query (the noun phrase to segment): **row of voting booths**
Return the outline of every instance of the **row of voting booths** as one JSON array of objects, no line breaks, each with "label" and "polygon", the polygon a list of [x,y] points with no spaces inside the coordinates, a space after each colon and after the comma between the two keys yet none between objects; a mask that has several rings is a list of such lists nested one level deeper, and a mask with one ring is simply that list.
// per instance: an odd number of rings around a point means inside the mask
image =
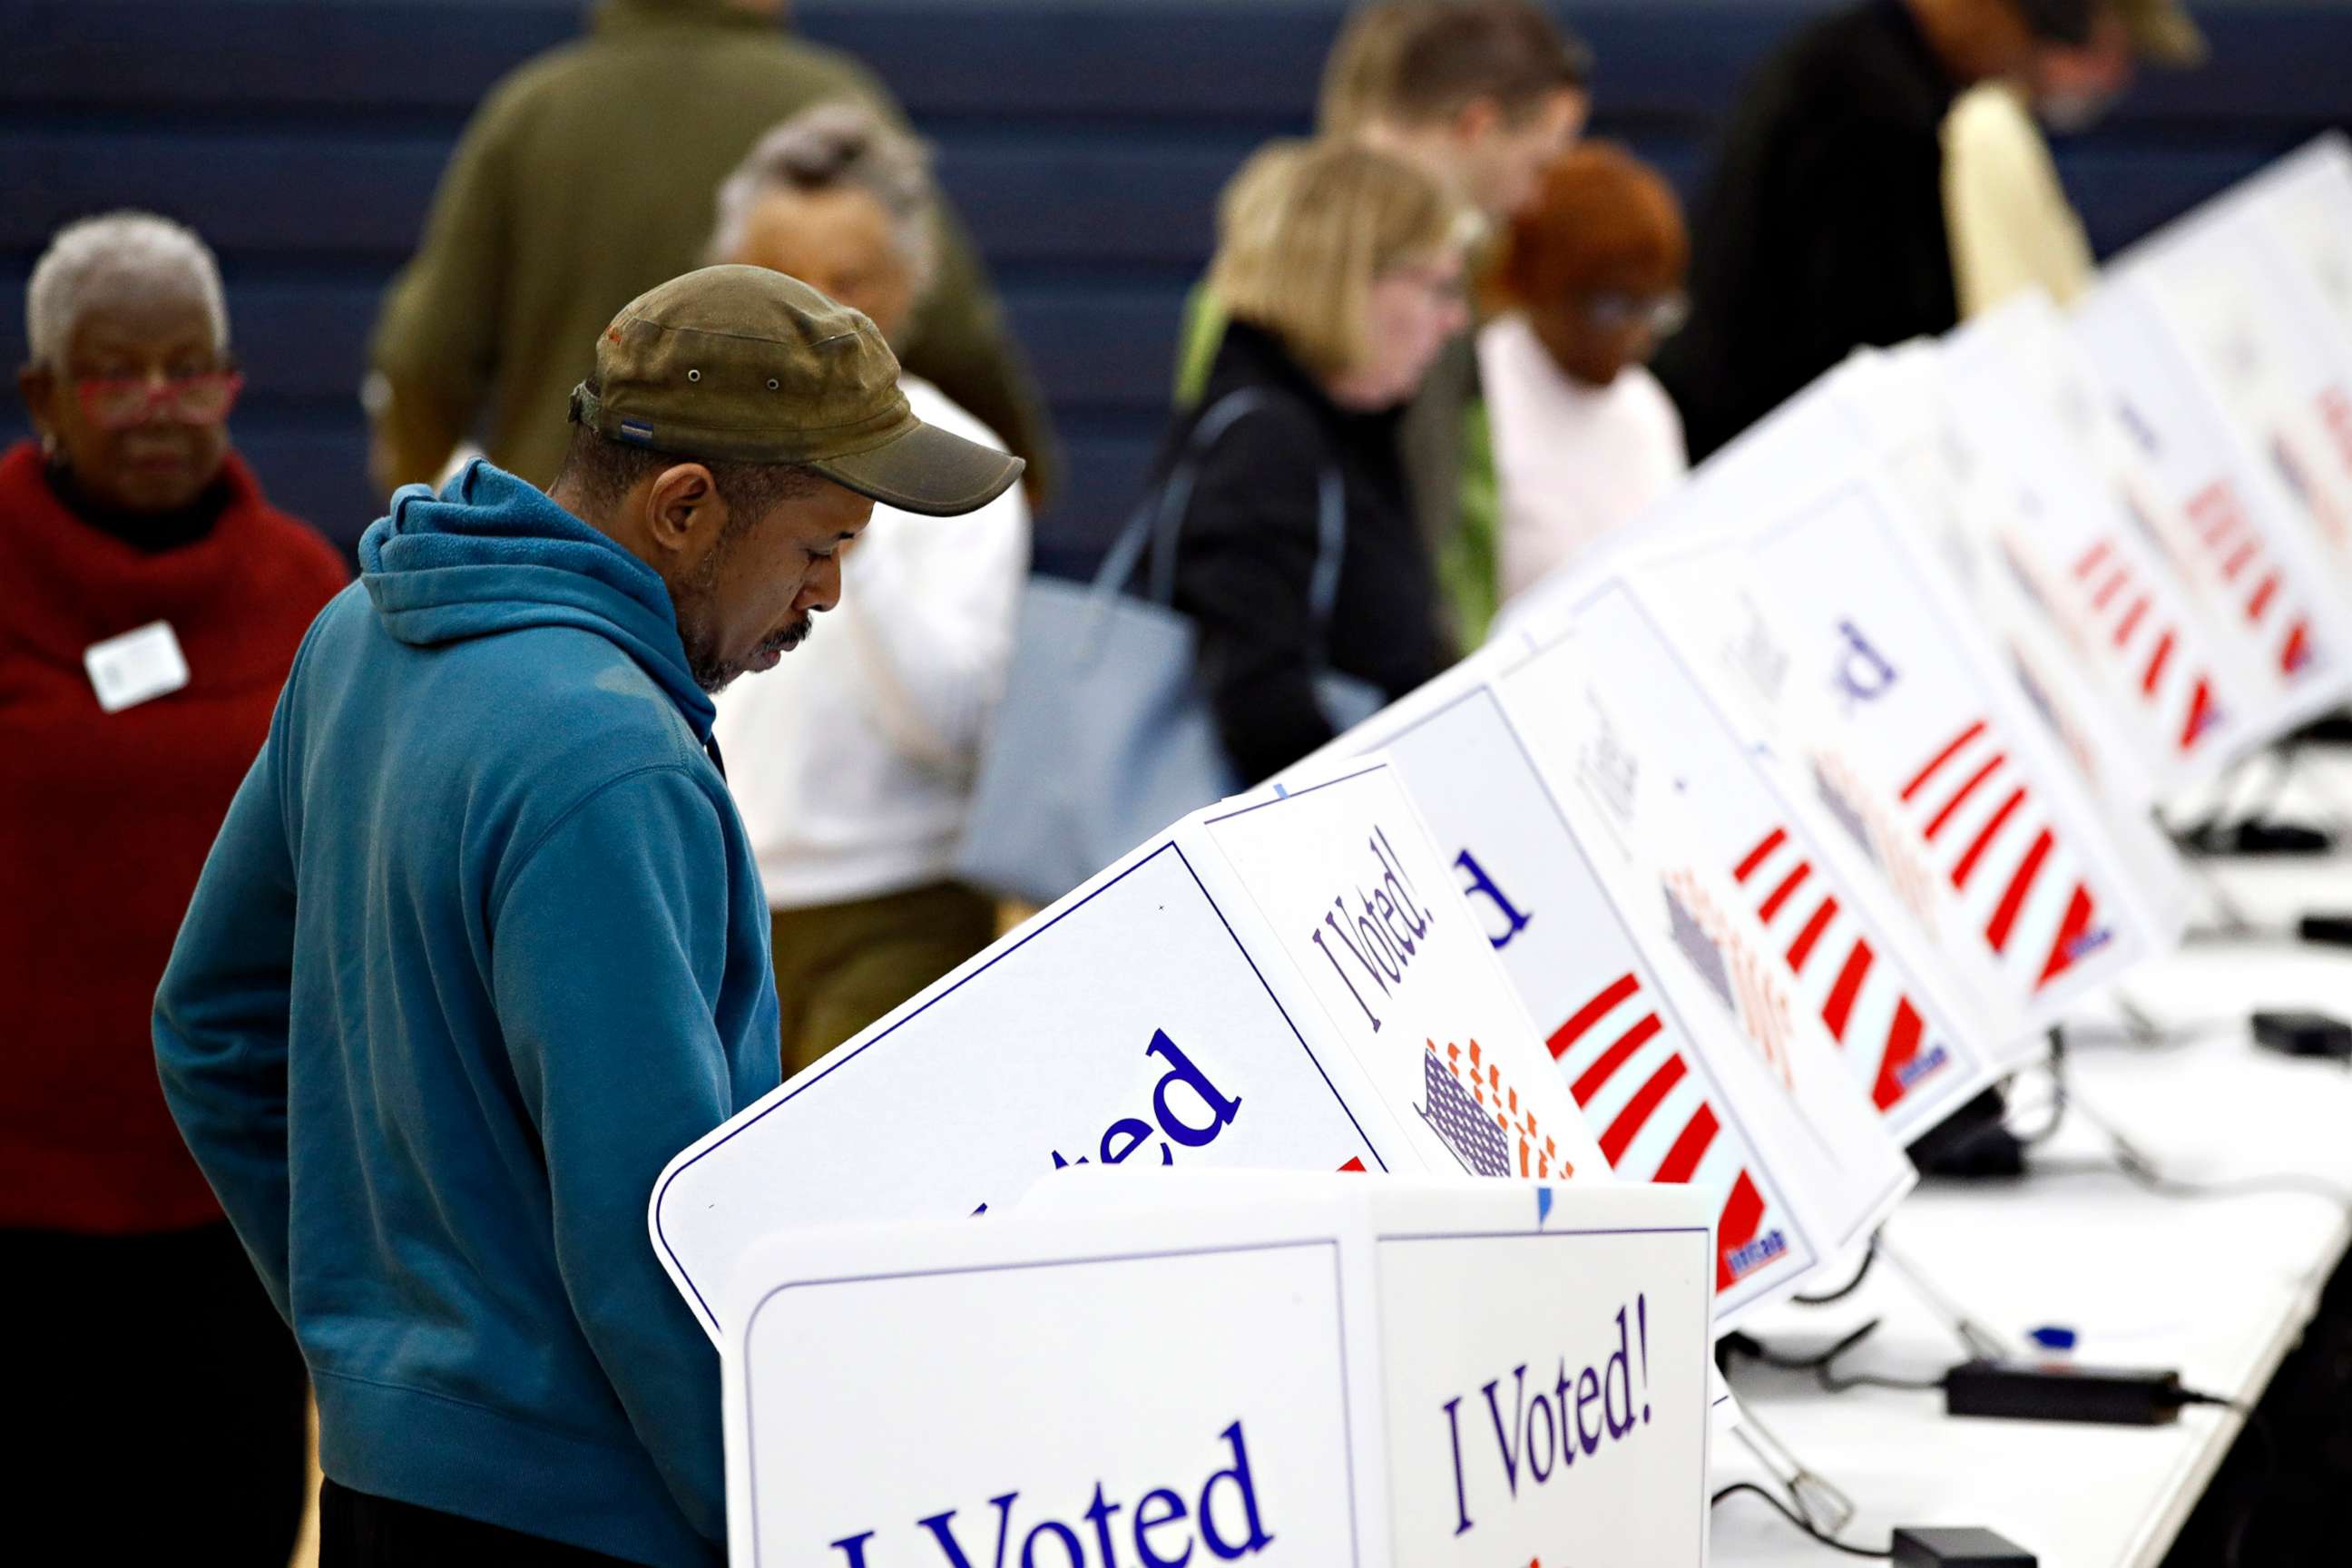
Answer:
[{"label": "row of voting booths", "polygon": [[1175,1564],[1699,1563],[1707,1548],[1708,1452],[1738,1414],[1711,1364],[1712,1342],[1764,1304],[1841,1274],[1918,1179],[1906,1150],[2046,1052],[2053,1022],[2179,942],[2194,901],[2161,815],[2352,693],[2352,148],[2327,139],[2119,256],[2076,310],[2027,298],[1938,341],[1859,353],[1715,459],[1613,550],[1517,600],[1482,651],[1265,788],[1187,816],[676,1159],[651,1198],[652,1244],[723,1355],[733,1561],[863,1568]]}]

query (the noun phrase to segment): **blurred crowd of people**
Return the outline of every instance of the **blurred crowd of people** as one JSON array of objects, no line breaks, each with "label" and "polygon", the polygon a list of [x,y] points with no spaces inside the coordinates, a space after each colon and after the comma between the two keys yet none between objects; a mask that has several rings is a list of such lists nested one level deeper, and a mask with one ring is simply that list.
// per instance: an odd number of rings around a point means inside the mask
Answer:
[{"label": "blurred crowd of people", "polygon": [[[2077,293],[2093,266],[2041,129],[2079,129],[2126,87],[2136,58],[2191,64],[2202,44],[2171,0],[1864,0],[1811,23],[1760,68],[1730,112],[1694,233],[1667,179],[1621,145],[1581,138],[1608,69],[1534,0],[1370,0],[1334,42],[1313,138],[1263,148],[1232,178],[1171,369],[1172,416],[1142,505],[1182,483],[1171,605],[1195,626],[1198,684],[1238,775],[1265,778],[1333,738],[1317,682],[1334,671],[1397,699],[1478,644],[1504,603],[1617,537],[1687,470],[1855,347],[1933,333],[2026,286]],[[652,439],[596,423],[625,303],[706,264],[785,273],[863,316],[895,353],[905,403],[921,424],[1026,459],[1023,480],[965,512],[868,482],[872,523],[805,553],[795,636],[761,644],[750,666],[772,665],[823,610],[822,634],[755,679],[694,664],[766,915],[781,1073],[808,1065],[992,941],[1001,910],[953,875],[973,774],[991,735],[1029,570],[1032,512],[1053,497],[1057,464],[1043,400],[924,146],[865,67],[782,32],[777,0],[604,0],[586,37],[522,67],[493,90],[458,143],[412,261],[383,302],[366,395],[381,483],[443,482],[450,517],[503,516],[643,479],[596,444]],[[22,393],[38,436],[0,459],[0,783],[12,823],[0,862],[17,999],[0,1110],[0,1244],[21,1276],[73,1276],[76,1292],[11,1292],[7,1323],[26,1355],[37,1489],[121,1493],[116,1455],[141,1476],[142,1505],[109,1534],[215,1545],[218,1561],[282,1560],[302,1513],[303,1356],[263,1288],[158,1090],[150,1015],[208,853],[265,738],[306,635],[348,575],[317,535],[271,508],[226,435],[240,386],[218,269],[200,237],[152,214],[111,213],[62,229],[31,275]],[[456,1489],[330,1520],[330,1560],[395,1562],[432,1549]],[[492,1522],[581,1548],[667,1538],[604,1529],[588,1505],[573,1522],[525,1510]],[[339,1331],[330,1290],[293,1316],[305,1352]],[[329,1456],[430,1435],[338,1436],[330,1409]],[[399,1237],[353,1267],[413,1267]],[[531,1405],[491,1372],[471,1398]],[[380,613],[408,591],[368,565]],[[415,1131],[352,1125],[351,1140],[412,1139]]]}]

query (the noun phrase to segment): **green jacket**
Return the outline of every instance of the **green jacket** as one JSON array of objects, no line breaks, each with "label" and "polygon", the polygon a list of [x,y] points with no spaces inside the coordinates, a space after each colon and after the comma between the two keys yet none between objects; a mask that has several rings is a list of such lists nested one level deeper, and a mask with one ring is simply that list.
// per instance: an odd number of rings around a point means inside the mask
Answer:
[{"label": "green jacket", "polygon": [[[386,292],[371,359],[388,384],[387,430],[400,468],[437,462],[462,439],[479,439],[494,462],[541,486],[551,480],[565,447],[569,392],[590,371],[596,339],[622,306],[646,289],[698,266],[715,218],[717,187],[761,133],[818,102],[854,97],[900,119],[885,88],[854,59],[782,35],[771,22],[720,0],[602,0],[589,35],[526,63],[495,87],[466,131],[441,183],[418,252]],[[937,283],[908,336],[906,368],[933,382],[1028,459],[1033,484],[1050,485],[1055,458],[1048,418],[968,236],[943,206]]]}]

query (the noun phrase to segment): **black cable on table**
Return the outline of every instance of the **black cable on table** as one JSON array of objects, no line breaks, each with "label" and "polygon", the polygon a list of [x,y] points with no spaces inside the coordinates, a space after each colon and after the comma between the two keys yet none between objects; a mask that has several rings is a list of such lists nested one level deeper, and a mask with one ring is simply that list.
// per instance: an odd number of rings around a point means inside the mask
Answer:
[{"label": "black cable on table", "polygon": [[1870,1373],[1839,1374],[1833,1367],[1836,1361],[1857,1347],[1880,1327],[1881,1320],[1872,1319],[1823,1351],[1809,1356],[1792,1356],[1775,1351],[1747,1335],[1727,1336],[1726,1346],[1759,1363],[1780,1370],[1811,1372],[1824,1391],[1839,1394],[1853,1387],[1869,1386],[1909,1392],[1935,1392],[1944,1387],[1944,1380],[1924,1381],[1887,1377]]},{"label": "black cable on table", "polygon": [[1817,1295],[1795,1295],[1790,1299],[1799,1305],[1820,1306],[1833,1304],[1853,1294],[1869,1276],[1877,1256],[1877,1235],[1874,1233],[1864,1251],[1859,1267],[1853,1276],[1844,1284],[1832,1290]]},{"label": "black cable on table", "polygon": [[1893,1548],[1874,1549],[1854,1545],[1839,1540],[1816,1527],[1766,1488],[1755,1482],[1742,1481],[1727,1486],[1713,1494],[1710,1507],[1719,1505],[1732,1496],[1742,1493],[1751,1493],[1762,1499],[1793,1527],[1817,1542],[1848,1555],[1868,1559],[1885,1560],[1892,1558]]}]

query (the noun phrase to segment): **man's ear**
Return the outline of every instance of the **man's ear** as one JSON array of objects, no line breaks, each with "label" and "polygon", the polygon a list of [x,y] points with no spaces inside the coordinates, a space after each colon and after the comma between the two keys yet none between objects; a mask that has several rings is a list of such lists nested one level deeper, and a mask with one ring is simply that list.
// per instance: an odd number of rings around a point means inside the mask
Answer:
[{"label": "man's ear", "polygon": [[44,436],[55,434],[58,426],[56,401],[59,385],[54,373],[47,365],[36,363],[25,365],[18,374],[18,388],[21,398],[35,424]]},{"label": "man's ear", "polygon": [[721,533],[727,520],[727,507],[707,466],[688,461],[656,472],[647,488],[642,508],[648,542],[660,554],[684,566],[698,563]]}]

